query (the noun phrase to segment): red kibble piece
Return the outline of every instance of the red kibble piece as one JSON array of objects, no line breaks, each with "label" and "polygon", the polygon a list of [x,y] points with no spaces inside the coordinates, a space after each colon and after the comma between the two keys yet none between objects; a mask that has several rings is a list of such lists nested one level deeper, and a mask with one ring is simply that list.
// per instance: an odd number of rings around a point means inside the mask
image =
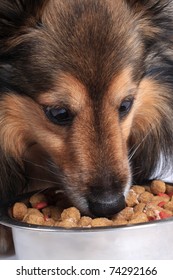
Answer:
[{"label": "red kibble piece", "polygon": [[36,204],[34,208],[38,209],[39,210],[44,208],[48,206],[48,203],[44,201],[42,202],[40,202]]},{"label": "red kibble piece", "polygon": [[163,211],[162,210],[159,214],[160,218],[163,219],[168,218],[173,216],[170,214],[168,214]]},{"label": "red kibble piece", "polygon": [[159,207],[163,207],[166,203],[165,201],[162,201],[159,203],[158,204]]}]

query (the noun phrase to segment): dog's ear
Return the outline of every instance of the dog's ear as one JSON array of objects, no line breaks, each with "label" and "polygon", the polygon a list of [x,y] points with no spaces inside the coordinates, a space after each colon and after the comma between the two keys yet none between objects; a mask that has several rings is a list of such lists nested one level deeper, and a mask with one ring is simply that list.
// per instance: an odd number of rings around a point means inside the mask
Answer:
[{"label": "dog's ear", "polygon": [[32,25],[36,22],[39,22],[45,7],[49,1],[50,0],[12,0],[14,1],[8,0],[1,0],[0,3],[0,35],[1,37],[5,36],[9,36],[15,32],[22,26],[29,23]]},{"label": "dog's ear", "polygon": [[165,41],[169,40],[172,40],[172,35],[173,15],[172,17],[173,11],[173,1],[167,0],[126,0],[128,6],[132,12],[132,13],[136,14],[136,18],[140,19],[139,20],[139,26],[141,26],[141,30],[142,32],[149,40],[155,38],[155,36],[161,38],[159,39]]},{"label": "dog's ear", "polygon": [[14,1],[8,0],[1,0],[0,3],[0,15],[6,17],[7,21],[8,19],[8,18],[12,20],[13,19],[12,17],[13,15],[14,19],[21,17],[26,19],[28,17],[32,16],[36,17],[38,16],[39,17],[44,9],[44,8],[49,1],[50,0],[12,0]]}]

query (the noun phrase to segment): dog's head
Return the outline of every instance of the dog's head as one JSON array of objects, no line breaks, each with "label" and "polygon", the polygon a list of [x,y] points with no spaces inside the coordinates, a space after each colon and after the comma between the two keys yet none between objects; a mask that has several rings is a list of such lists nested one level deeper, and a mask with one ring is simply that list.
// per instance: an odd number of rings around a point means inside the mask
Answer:
[{"label": "dog's head", "polygon": [[[144,140],[156,127],[160,126],[161,113],[165,108],[165,98],[161,94],[161,86],[149,76],[153,74],[146,66],[152,54],[156,65],[161,62],[155,60],[151,42],[158,35],[161,29],[152,22],[152,5],[142,5],[142,1],[116,1],[80,0],[66,1],[62,0],[38,1],[14,1],[2,0],[0,6],[0,38],[2,42],[0,49],[0,88],[1,94],[0,107],[0,144],[3,155],[2,164],[6,160],[12,178],[17,177],[16,170],[11,172],[11,166],[17,163],[20,173],[31,181],[34,177],[38,182],[38,187],[44,181],[50,181],[63,188],[67,195],[82,212],[100,216],[113,214],[124,207],[124,197],[132,182],[132,169],[140,167],[141,162],[137,160],[136,167],[129,157],[133,157],[138,146],[143,147]],[[9,172],[4,180],[9,181]],[[142,160],[142,153],[137,156]],[[149,147],[145,147],[145,151],[149,151]]]}]

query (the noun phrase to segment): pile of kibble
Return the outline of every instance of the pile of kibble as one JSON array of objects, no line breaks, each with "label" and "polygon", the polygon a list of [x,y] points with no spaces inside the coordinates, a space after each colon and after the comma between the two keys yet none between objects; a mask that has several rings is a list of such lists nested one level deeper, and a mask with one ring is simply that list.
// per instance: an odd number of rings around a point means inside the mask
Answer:
[{"label": "pile of kibble", "polygon": [[41,192],[32,195],[27,203],[21,202],[16,202],[12,209],[12,214],[15,219],[31,224],[49,226],[55,226],[68,228],[77,227],[84,227],[91,228],[89,227],[111,226],[135,224],[173,217],[173,186],[167,184],[160,180],[154,180],[147,186],[133,185],[130,190],[126,198],[126,208],[121,211],[110,219],[104,217],[96,218],[92,218],[88,216],[82,216],[79,210],[73,206],[63,209],[62,204],[62,198],[60,204],[58,201],[59,192],[57,196],[57,201],[55,201],[56,195],[56,191],[53,192],[54,201],[52,202],[49,195]]}]

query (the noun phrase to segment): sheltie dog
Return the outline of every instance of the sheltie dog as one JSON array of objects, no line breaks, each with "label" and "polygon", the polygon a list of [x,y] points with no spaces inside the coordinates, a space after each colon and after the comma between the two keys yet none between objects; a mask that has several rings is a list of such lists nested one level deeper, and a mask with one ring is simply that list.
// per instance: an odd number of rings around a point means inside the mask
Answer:
[{"label": "sheltie dog", "polygon": [[[4,202],[17,194],[32,188],[46,188],[53,185],[61,188],[74,205],[84,214],[96,216],[109,216],[121,210],[125,204],[125,197],[132,183],[139,184],[153,177],[160,158],[162,156],[162,171],[172,163],[173,154],[173,1],[168,0],[33,0],[0,0],[0,203]],[[8,244],[5,240],[7,236],[3,227],[0,231],[0,252],[8,250]]]}]

